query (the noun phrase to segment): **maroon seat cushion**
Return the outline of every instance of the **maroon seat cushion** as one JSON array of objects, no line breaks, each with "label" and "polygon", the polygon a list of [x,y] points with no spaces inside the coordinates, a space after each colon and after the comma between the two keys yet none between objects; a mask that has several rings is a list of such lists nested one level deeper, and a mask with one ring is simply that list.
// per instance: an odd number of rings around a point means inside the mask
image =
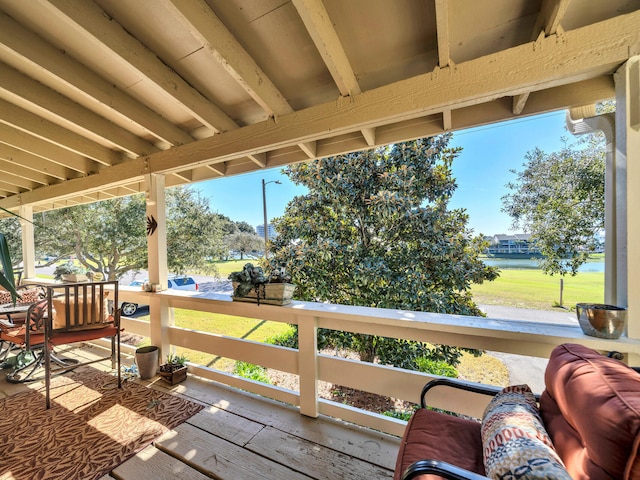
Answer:
[{"label": "maroon seat cushion", "polygon": [[638,453],[640,438],[640,375],[619,361],[608,358],[584,346],[571,344],[557,346],[552,352],[545,374],[545,388],[540,401],[540,412],[548,432],[569,473],[574,480],[621,479],[640,479],[640,460]]},{"label": "maroon seat cushion", "polygon": [[[393,480],[399,480],[405,469],[415,461],[431,459],[444,461],[482,475],[486,474],[483,463],[481,431],[481,424],[475,421],[444,414],[421,408],[416,411],[407,425],[398,456]],[[436,475],[423,475],[418,478],[422,480],[441,478]]]},{"label": "maroon seat cushion", "polygon": [[118,330],[113,324],[104,324],[104,326],[100,328],[95,328],[86,330],[62,332],[56,332],[50,339],[50,344],[55,346],[81,342],[86,342],[105,337],[111,337],[116,335]]}]

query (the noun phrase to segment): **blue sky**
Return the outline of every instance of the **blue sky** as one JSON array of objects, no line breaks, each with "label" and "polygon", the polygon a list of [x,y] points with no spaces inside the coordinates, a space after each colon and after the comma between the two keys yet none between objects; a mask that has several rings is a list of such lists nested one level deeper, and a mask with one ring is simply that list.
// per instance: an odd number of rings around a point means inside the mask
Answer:
[{"label": "blue sky", "polygon": [[[547,152],[557,151],[562,147],[561,137],[568,137],[570,141],[574,140],[565,128],[565,112],[561,111],[533,117],[455,132],[450,145],[463,147],[462,153],[453,161],[453,174],[459,186],[450,203],[450,208],[465,208],[469,216],[469,227],[482,234],[515,233],[510,228],[511,222],[509,216],[501,212],[501,198],[506,192],[505,185],[516,177],[509,169],[521,170],[527,152],[537,147]],[[267,185],[267,215],[269,220],[282,215],[288,202],[296,195],[304,195],[307,189],[295,186],[281,171],[281,167],[238,176],[198,183],[194,186],[204,197],[208,198],[212,209],[236,221],[245,221],[254,226],[263,223],[262,180],[270,181],[281,180],[281,184],[271,183]]]}]

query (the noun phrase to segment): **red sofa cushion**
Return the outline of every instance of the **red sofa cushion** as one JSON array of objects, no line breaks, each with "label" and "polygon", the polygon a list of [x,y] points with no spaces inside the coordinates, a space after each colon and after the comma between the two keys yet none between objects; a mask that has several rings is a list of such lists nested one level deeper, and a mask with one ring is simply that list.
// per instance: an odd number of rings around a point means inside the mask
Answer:
[{"label": "red sofa cushion", "polygon": [[640,460],[638,453],[640,438],[640,375],[624,364],[583,346],[574,344],[563,344],[553,349],[545,375],[545,389],[540,400],[540,412],[548,432],[569,473],[574,480],[621,479],[640,479]]},{"label": "red sofa cushion", "polygon": [[[456,466],[484,475],[485,471],[483,461],[481,431],[481,426],[479,422],[436,412],[425,408],[420,408],[412,416],[407,426],[400,448],[395,469],[394,480],[399,480],[405,469],[414,462],[420,460],[432,459],[444,461]],[[416,478],[421,480],[442,478],[436,475],[423,475]]]}]

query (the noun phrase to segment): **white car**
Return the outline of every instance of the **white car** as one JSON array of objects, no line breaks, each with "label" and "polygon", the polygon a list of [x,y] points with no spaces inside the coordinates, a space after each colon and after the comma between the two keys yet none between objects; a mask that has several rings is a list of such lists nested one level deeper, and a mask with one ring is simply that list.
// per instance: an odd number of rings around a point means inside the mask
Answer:
[{"label": "white car", "polygon": [[[172,275],[168,277],[168,288],[172,289],[192,291],[196,291],[200,288],[192,276]],[[130,316],[134,314],[141,305],[135,303],[123,302],[121,305],[121,311],[123,316]],[[135,280],[128,285],[141,287],[148,279],[142,280]]]}]

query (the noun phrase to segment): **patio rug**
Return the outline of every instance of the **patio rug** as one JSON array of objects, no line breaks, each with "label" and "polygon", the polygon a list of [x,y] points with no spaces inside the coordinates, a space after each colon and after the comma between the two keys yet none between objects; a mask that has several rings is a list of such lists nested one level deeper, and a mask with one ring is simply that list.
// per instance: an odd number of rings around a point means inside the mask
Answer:
[{"label": "patio rug", "polygon": [[35,479],[49,480],[98,479],[151,443],[162,434],[182,423],[202,409],[202,405],[131,382],[124,382],[122,389],[117,389],[116,377],[86,366],[76,372],[52,379],[51,410],[45,410],[44,385],[0,400],[0,479],[30,480]]}]

